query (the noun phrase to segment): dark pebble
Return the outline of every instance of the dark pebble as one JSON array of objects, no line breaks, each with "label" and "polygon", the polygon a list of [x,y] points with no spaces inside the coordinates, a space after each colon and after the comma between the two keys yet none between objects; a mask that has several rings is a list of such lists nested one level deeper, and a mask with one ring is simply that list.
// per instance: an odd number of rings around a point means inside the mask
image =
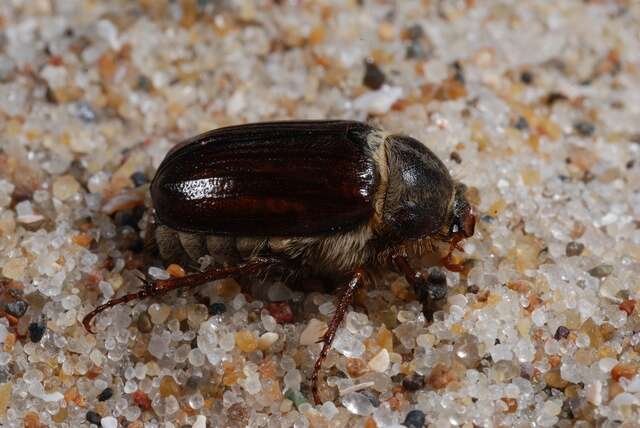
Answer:
[{"label": "dark pebble", "polygon": [[588,183],[594,180],[595,179],[595,175],[590,171],[589,170],[585,171],[582,178],[581,179],[584,183]]},{"label": "dark pebble", "polygon": [[11,80],[15,77],[16,71],[17,69],[15,64],[12,60],[7,58],[4,62],[0,64],[0,82],[7,82]]},{"label": "dark pebble", "polygon": [[123,250],[130,250],[135,253],[141,252],[144,248],[144,242],[139,236],[137,232],[130,226],[125,226],[118,229],[118,249]]},{"label": "dark pebble", "polygon": [[138,224],[143,215],[145,211],[145,207],[143,206],[125,210],[119,211],[114,215],[114,223],[120,227],[125,226],[129,226],[135,230],[138,230]]},{"label": "dark pebble", "polygon": [[567,244],[565,252],[567,257],[570,257],[577,256],[581,255],[585,248],[584,244],[574,241],[572,241]]},{"label": "dark pebble", "polygon": [[148,180],[146,175],[142,172],[138,171],[133,173],[130,177],[135,187],[139,187],[147,183]]},{"label": "dark pebble", "polygon": [[152,331],[153,327],[150,317],[146,311],[139,314],[137,321],[137,327],[140,332],[144,333],[148,333]]},{"label": "dark pebble", "polygon": [[97,399],[102,402],[103,401],[109,400],[113,395],[113,391],[112,388],[108,387],[107,387],[98,395]]},{"label": "dark pebble", "polygon": [[459,153],[454,151],[455,152],[451,152],[450,157],[450,159],[458,164],[462,163],[462,159]]},{"label": "dark pebble", "polygon": [[391,376],[391,381],[394,383],[401,383],[402,381],[406,376],[400,373]]},{"label": "dark pebble", "polygon": [[135,253],[141,253],[144,249],[145,248],[144,241],[141,239],[134,239],[129,243],[128,248],[130,250]]},{"label": "dark pebble", "polygon": [[[78,180],[80,182],[84,182],[85,178],[86,169],[84,165],[78,160],[76,159],[72,161],[68,170],[68,173]],[[91,222],[91,217],[88,217],[87,220]]]},{"label": "dark pebble", "polygon": [[425,377],[416,373],[408,376],[404,378],[402,382],[402,386],[405,390],[410,391],[417,391],[423,389],[425,385]]},{"label": "dark pebble", "polygon": [[495,217],[485,214],[480,216],[480,220],[483,222],[491,224],[492,223],[495,221]]},{"label": "dark pebble", "polygon": [[86,420],[90,423],[100,426],[101,426],[101,416],[97,413],[93,411],[88,411],[86,414]]},{"label": "dark pebble", "polygon": [[570,331],[567,327],[563,326],[559,326],[556,331],[554,335],[554,339],[556,340],[560,340],[568,337],[570,333]]},{"label": "dark pebble", "polygon": [[584,121],[580,121],[574,124],[574,130],[579,134],[582,136],[587,137],[592,135],[595,131],[595,127],[592,123]]},{"label": "dark pebble", "polygon": [[127,211],[118,211],[114,216],[114,221],[115,225],[120,227],[125,226],[129,226],[133,228],[137,227],[137,223],[134,217],[130,211],[126,210]]},{"label": "dark pebble", "polygon": [[11,374],[6,368],[2,367],[1,369],[0,367],[0,384],[5,383],[9,380],[10,376],[12,376],[12,372]]},{"label": "dark pebble", "polygon": [[528,85],[534,82],[534,76],[530,71],[526,70],[521,73],[520,78],[521,82]]},{"label": "dark pebble", "polygon": [[405,56],[408,59],[423,59],[427,57],[425,50],[422,45],[419,41],[414,41],[409,44],[406,49]]},{"label": "dark pebble", "polygon": [[424,31],[423,27],[419,24],[415,24],[408,27],[407,26],[406,33],[408,38],[415,41],[423,37],[424,37]]},{"label": "dark pebble", "polygon": [[140,75],[138,78],[137,83],[137,88],[141,90],[146,92],[150,91],[153,87],[153,85],[151,81],[148,77],[144,75]]},{"label": "dark pebble", "polygon": [[608,264],[602,264],[591,269],[587,272],[592,276],[601,279],[606,277],[610,275],[613,271],[613,266]]},{"label": "dark pebble", "polygon": [[466,80],[464,72],[464,68],[460,62],[456,60],[452,64],[453,69],[454,73],[453,75],[454,79],[463,84],[464,84]]},{"label": "dark pebble", "polygon": [[45,97],[46,101],[52,104],[58,104],[58,100],[55,93],[50,86],[47,86],[45,94]]},{"label": "dark pebble", "polygon": [[528,122],[523,116],[518,117],[518,118],[514,124],[514,128],[518,129],[519,130],[525,130],[529,128],[529,126]]},{"label": "dark pebble", "polygon": [[33,343],[36,343],[40,341],[44,335],[46,328],[44,325],[36,322],[31,322],[33,323],[29,324],[28,331],[30,339]]},{"label": "dark pebble", "polygon": [[424,427],[425,423],[425,415],[422,411],[418,410],[411,410],[407,415],[403,423],[403,425],[409,428],[420,428]]},{"label": "dark pebble", "polygon": [[374,62],[366,60],[365,63],[365,73],[363,79],[363,84],[367,87],[371,89],[376,90],[380,88],[384,83],[386,81],[386,77],[384,73]]},{"label": "dark pebble", "polygon": [[6,312],[15,317],[18,318],[22,317],[28,308],[28,302],[21,300],[16,301],[5,304],[5,308]]},{"label": "dark pebble", "polygon": [[226,312],[226,306],[225,304],[220,302],[220,303],[216,302],[209,305],[208,310],[210,315],[218,315],[222,314]]},{"label": "dark pebble", "polygon": [[137,221],[141,221],[140,220],[146,212],[147,208],[142,205],[140,205],[135,207],[131,209],[132,214]]},{"label": "dark pebble", "polygon": [[86,102],[82,101],[77,104],[77,112],[78,116],[83,122],[88,123],[94,122],[97,116],[91,105]]}]

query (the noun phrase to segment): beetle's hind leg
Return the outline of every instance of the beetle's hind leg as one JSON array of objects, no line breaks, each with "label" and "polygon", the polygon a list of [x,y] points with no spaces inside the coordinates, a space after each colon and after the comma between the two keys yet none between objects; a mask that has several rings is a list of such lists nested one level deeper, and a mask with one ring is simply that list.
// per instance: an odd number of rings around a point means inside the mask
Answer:
[{"label": "beetle's hind leg", "polygon": [[254,274],[274,266],[281,264],[281,259],[269,257],[256,257],[245,263],[235,266],[209,269],[203,272],[195,273],[179,278],[171,278],[163,280],[157,279],[155,280],[143,279],[144,285],[140,291],[117,298],[113,299],[97,307],[83,318],[83,325],[87,331],[92,332],[91,326],[91,322],[95,316],[107,309],[120,304],[149,297],[156,297],[178,289],[195,287],[207,282],[234,276],[246,274]]},{"label": "beetle's hind leg", "polygon": [[322,404],[318,392],[318,378],[320,370],[335,337],[336,332],[344,318],[349,305],[351,304],[355,292],[363,283],[366,273],[364,269],[358,268],[348,284],[338,298],[335,312],[324,335],[318,342],[323,344],[322,350],[315,363],[313,372],[311,378],[312,392],[314,400],[316,404]]}]

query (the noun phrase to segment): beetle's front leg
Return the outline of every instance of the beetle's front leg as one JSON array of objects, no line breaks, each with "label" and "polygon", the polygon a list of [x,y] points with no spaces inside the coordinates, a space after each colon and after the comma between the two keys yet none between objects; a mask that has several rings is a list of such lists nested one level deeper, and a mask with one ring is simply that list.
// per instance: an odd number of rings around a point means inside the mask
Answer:
[{"label": "beetle's front leg", "polygon": [[463,240],[463,236],[457,236],[451,241],[449,250],[446,256],[442,257],[441,262],[444,267],[448,270],[452,272],[462,272],[464,269],[464,265],[460,263],[455,263],[452,259],[453,251],[456,250],[463,252],[465,250],[460,246],[460,242]]},{"label": "beetle's front leg", "polygon": [[318,341],[324,343],[319,356],[316,361],[311,379],[313,397],[316,404],[322,404],[318,394],[318,378],[319,372],[335,337],[336,332],[344,318],[349,305],[351,304],[355,292],[363,283],[366,273],[363,268],[357,268],[351,280],[338,298],[335,312],[323,337]]},{"label": "beetle's front leg", "polygon": [[399,273],[403,274],[408,283],[413,287],[416,294],[425,307],[425,313],[429,318],[432,312],[431,304],[446,297],[447,291],[446,277],[441,270],[434,270],[427,276],[411,267],[405,255],[391,255],[391,262]]},{"label": "beetle's front leg", "polygon": [[96,308],[84,317],[82,322],[86,330],[92,333],[91,324],[92,319],[97,315],[107,309],[120,304],[149,297],[154,297],[162,295],[174,290],[198,286],[207,282],[234,276],[259,272],[282,263],[279,258],[257,257],[245,263],[235,266],[209,269],[203,272],[195,273],[179,278],[173,278],[162,280],[149,280],[143,279],[144,285],[140,291],[117,298],[112,299]]}]

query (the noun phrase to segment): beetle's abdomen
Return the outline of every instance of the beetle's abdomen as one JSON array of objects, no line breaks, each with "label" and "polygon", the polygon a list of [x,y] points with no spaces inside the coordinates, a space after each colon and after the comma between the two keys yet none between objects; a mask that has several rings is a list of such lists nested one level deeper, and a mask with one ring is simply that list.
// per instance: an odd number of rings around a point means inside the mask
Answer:
[{"label": "beetle's abdomen", "polygon": [[373,200],[379,179],[379,171],[368,150],[366,135],[372,129],[358,122],[287,122],[247,125],[216,130],[187,141],[169,153],[159,168],[151,186],[153,204],[160,223],[179,231],[217,235],[248,236],[306,236],[320,234],[329,234],[352,229],[369,221],[374,213]]},{"label": "beetle's abdomen", "polygon": [[349,273],[354,269],[371,261],[376,251],[369,243],[372,235],[369,225],[364,225],[352,231],[323,236],[307,237],[257,237],[223,236],[196,234],[176,231],[164,225],[157,225],[153,231],[156,244],[162,259],[167,263],[181,263],[198,266],[200,257],[208,255],[215,265],[233,265],[259,255],[277,257],[291,265],[308,266],[312,272],[333,273]]}]

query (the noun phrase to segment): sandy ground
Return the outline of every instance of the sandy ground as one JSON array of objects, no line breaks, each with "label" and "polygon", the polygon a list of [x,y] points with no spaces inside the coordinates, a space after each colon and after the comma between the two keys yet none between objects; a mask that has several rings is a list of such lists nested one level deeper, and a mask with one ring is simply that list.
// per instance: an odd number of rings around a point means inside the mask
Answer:
[{"label": "sandy ground", "polygon": [[[61,0],[7,0],[0,2],[0,374],[0,424],[9,427],[75,427],[95,424],[103,427],[332,426],[382,427],[387,426],[637,426],[640,410],[640,317],[635,306],[640,290],[640,4],[635,1],[484,1],[266,1],[149,0],[127,1]],[[218,282],[191,293],[118,307],[98,318],[95,335],[87,334],[79,320],[99,303],[140,286],[135,273],[148,271],[141,254],[146,184],[169,148],[182,139],[223,125],[266,120],[330,118],[367,120],[390,131],[410,134],[424,142],[446,162],[453,175],[467,184],[481,215],[476,234],[456,256],[466,270],[447,274],[448,296],[429,322],[404,279],[388,274],[358,296],[323,370],[322,406],[311,403],[308,377],[320,345],[313,343],[333,310],[331,293],[302,293],[279,284],[258,284],[263,293],[243,294],[235,281]],[[157,265],[154,275],[168,274]]]}]

